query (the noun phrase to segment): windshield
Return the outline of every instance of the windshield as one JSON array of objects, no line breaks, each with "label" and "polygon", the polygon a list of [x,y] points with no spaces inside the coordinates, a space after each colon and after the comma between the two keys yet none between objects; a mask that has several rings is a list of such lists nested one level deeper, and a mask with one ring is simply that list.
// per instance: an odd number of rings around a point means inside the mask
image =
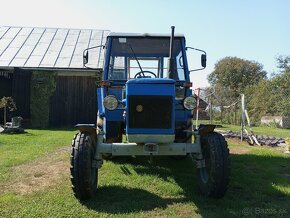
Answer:
[{"label": "windshield", "polygon": [[[144,37],[114,37],[112,40],[112,44],[110,56],[108,76],[108,80],[127,80],[135,78],[143,77],[152,78],[167,78],[168,65],[170,38]],[[183,55],[181,43],[181,38],[175,38],[173,52],[173,56],[176,61],[174,61],[175,65],[175,70],[173,78],[176,80],[185,81],[185,74],[183,60]]]}]

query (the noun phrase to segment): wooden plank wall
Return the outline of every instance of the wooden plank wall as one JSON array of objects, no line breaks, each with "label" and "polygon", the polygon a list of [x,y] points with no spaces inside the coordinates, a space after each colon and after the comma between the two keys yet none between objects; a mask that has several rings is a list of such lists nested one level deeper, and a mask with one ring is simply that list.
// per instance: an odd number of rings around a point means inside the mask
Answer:
[{"label": "wooden plank wall", "polygon": [[16,68],[14,70],[12,85],[12,97],[14,100],[16,104],[17,109],[14,113],[13,111],[13,116],[21,116],[23,119],[28,120],[30,119],[30,105],[31,75],[31,71],[27,70],[24,70]]},{"label": "wooden plank wall", "polygon": [[95,84],[96,78],[89,76],[58,76],[57,79],[56,90],[54,94],[50,100],[50,127],[72,127],[76,124],[81,123],[95,123],[96,119],[97,109],[97,105],[96,88]]},{"label": "wooden plank wall", "polygon": [[[5,70],[1,70],[0,68],[0,99],[4,97],[4,96],[9,97],[13,96],[12,95],[12,78],[13,74],[11,73],[9,73]],[[0,110],[0,124],[3,124],[4,120],[4,110],[2,107]],[[8,119],[10,119],[9,117]]]}]

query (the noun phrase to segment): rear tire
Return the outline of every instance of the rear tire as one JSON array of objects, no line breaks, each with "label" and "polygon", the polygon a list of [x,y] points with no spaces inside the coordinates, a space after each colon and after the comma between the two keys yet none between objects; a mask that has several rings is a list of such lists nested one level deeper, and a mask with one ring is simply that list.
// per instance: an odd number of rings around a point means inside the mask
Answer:
[{"label": "rear tire", "polygon": [[202,152],[205,162],[206,167],[202,168],[198,168],[197,170],[200,189],[203,194],[207,197],[220,198],[224,196],[229,184],[230,169],[230,165],[229,150],[227,146],[227,143],[222,135],[215,132],[211,132],[201,137],[201,142]]},{"label": "rear tire", "polygon": [[75,135],[72,144],[71,151],[71,155],[70,159],[71,165],[70,169],[71,175],[72,188],[75,195],[78,199],[83,200],[88,199],[94,196],[96,192],[97,188],[98,176],[98,169],[92,166],[95,153],[95,148],[96,144],[94,138],[86,132],[80,132]]}]

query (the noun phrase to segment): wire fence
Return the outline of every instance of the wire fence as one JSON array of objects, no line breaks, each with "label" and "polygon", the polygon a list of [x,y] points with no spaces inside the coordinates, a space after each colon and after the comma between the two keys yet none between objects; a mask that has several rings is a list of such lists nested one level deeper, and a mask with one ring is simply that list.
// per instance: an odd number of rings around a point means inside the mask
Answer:
[{"label": "wire fence", "polygon": [[246,93],[241,93],[234,97],[222,96],[213,88],[195,89],[194,93],[200,100],[200,104],[194,112],[194,119],[196,119],[196,114],[198,114],[198,122],[216,124],[222,124],[241,125],[241,120],[243,111],[242,108],[242,94],[245,94],[245,108],[249,116],[252,126],[269,126],[290,129],[290,87],[269,87],[265,86],[263,89],[247,91]]}]

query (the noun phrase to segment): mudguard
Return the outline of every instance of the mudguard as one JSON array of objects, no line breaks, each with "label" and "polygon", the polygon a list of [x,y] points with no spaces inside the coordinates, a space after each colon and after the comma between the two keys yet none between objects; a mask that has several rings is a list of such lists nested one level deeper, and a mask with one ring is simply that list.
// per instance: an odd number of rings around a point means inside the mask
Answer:
[{"label": "mudguard", "polygon": [[78,124],[74,126],[77,127],[78,127],[80,132],[87,132],[91,134],[96,137],[97,136],[96,129],[96,125],[94,124]]},{"label": "mudguard", "polygon": [[221,125],[209,124],[200,124],[199,128],[198,129],[200,136],[204,136],[209,133],[215,131],[213,130],[217,127],[221,127]]}]

